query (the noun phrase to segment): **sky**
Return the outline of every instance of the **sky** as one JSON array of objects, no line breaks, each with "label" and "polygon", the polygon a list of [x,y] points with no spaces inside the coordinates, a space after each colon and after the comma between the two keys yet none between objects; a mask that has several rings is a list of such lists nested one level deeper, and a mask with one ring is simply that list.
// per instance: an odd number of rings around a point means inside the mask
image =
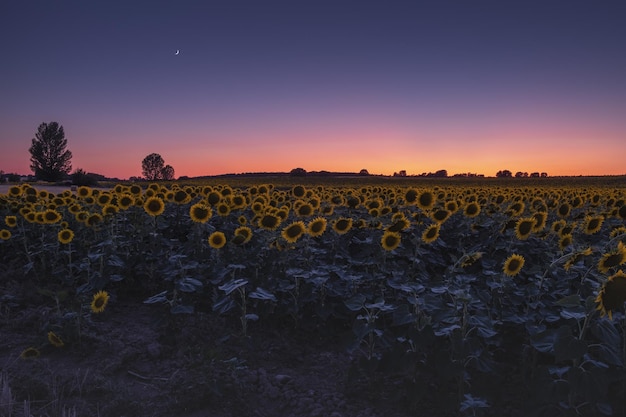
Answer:
[{"label": "sky", "polygon": [[493,176],[498,171],[546,172],[550,175],[626,175],[626,10],[626,1],[532,1],[439,0],[421,1],[267,0],[178,1],[23,0],[1,2],[0,17],[0,171],[31,174],[29,147],[40,123],[55,121],[63,125],[74,168],[122,179],[141,175],[141,160],[150,153],[159,153],[179,177],[230,173],[289,171],[297,166],[309,171],[361,171],[388,175],[404,169],[409,175],[446,169],[449,175],[469,172]]}]

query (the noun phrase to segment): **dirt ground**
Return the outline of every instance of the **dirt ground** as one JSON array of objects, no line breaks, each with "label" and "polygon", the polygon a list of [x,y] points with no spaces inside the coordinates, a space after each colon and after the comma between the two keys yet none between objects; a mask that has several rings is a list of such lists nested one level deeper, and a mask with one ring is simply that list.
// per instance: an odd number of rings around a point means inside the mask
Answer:
[{"label": "dirt ground", "polygon": [[[29,289],[4,282],[0,284],[0,416],[23,416],[25,410],[34,416],[196,417],[205,416],[225,417],[236,416],[264,417],[297,416],[366,417],[385,416],[444,416],[451,415],[426,406],[418,414],[406,405],[406,399],[401,398],[398,382],[366,380],[353,372],[354,358],[348,355],[344,341],[329,338],[322,329],[294,329],[290,323],[279,329],[266,329],[261,321],[251,324],[249,335],[243,337],[237,323],[211,312],[198,312],[192,315],[172,315],[161,306],[144,304],[112,297],[104,313],[97,315],[85,314],[79,324],[76,317],[58,311],[53,300]],[[65,346],[56,348],[47,341],[47,332],[52,329],[64,339]],[[19,355],[30,346],[41,351],[38,358],[24,359]]]}]

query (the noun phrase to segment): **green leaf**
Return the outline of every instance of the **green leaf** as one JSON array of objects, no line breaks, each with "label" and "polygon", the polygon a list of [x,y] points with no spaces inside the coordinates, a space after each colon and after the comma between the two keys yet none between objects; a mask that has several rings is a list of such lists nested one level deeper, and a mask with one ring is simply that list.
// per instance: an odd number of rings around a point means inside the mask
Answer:
[{"label": "green leaf", "polygon": [[581,305],[581,299],[579,295],[578,294],[574,294],[562,298],[557,301],[556,300],[556,304],[563,307],[568,308],[580,307]]},{"label": "green leaf", "polygon": [[249,295],[250,298],[265,300],[277,301],[277,298],[271,293],[267,291],[260,287],[257,287],[255,291],[251,292]]},{"label": "green leaf", "polygon": [[360,293],[343,302],[349,310],[354,311],[358,311],[362,309],[366,300],[366,296]]},{"label": "green leaf", "polygon": [[238,279],[235,279],[228,282],[218,287],[220,290],[225,291],[226,295],[228,295],[234,291],[235,290],[245,285],[249,282],[245,279],[240,279],[242,278]]}]

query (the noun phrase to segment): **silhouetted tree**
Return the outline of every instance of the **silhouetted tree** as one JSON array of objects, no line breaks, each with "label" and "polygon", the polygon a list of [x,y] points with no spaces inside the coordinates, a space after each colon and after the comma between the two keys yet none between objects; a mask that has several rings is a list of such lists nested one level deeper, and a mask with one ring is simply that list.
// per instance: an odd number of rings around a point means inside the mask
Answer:
[{"label": "silhouetted tree", "polygon": [[162,179],[165,180],[174,180],[175,174],[174,168],[170,165],[166,165],[163,169],[161,175]]},{"label": "silhouetted tree", "polygon": [[447,170],[443,169],[444,170],[439,170],[434,173],[433,176],[436,177],[440,178],[444,178],[448,176]]},{"label": "silhouetted tree", "polygon": [[305,169],[301,168],[295,168],[290,171],[290,175],[293,177],[303,177],[307,175],[307,171]]},{"label": "silhouetted tree", "polygon": [[144,177],[148,180],[157,180],[162,179],[163,171],[165,167],[163,158],[158,153],[152,153],[144,158],[142,162],[142,172]]},{"label": "silhouetted tree", "polygon": [[98,185],[98,181],[96,179],[93,175],[89,174],[82,169],[78,168],[71,175],[71,180],[73,185],[82,186],[94,186]]},{"label": "silhouetted tree", "polygon": [[549,175],[545,172],[541,172],[540,177],[543,178],[547,178],[548,176]]},{"label": "silhouetted tree", "polygon": [[62,179],[71,171],[71,163],[72,153],[66,149],[67,145],[63,127],[56,122],[48,123],[41,123],[29,149],[31,156],[31,169],[34,173],[36,178],[47,181],[57,181]]},{"label": "silhouetted tree", "polygon": [[496,177],[508,178],[512,177],[512,175],[511,171],[507,170],[501,170],[496,173]]},{"label": "silhouetted tree", "polygon": [[540,176],[539,172],[534,172],[530,174],[530,177],[533,178],[539,178]]},{"label": "silhouetted tree", "polygon": [[368,176],[370,175],[367,169],[361,169],[359,173],[360,176]]}]

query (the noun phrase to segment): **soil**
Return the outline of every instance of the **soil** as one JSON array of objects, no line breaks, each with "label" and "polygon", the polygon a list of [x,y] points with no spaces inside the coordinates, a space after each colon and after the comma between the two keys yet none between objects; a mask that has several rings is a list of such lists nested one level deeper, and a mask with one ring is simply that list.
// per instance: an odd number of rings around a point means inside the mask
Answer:
[{"label": "soil", "polygon": [[[241,325],[231,318],[227,319],[209,311],[185,315],[172,315],[161,306],[143,304],[135,300],[118,298],[113,294],[105,312],[98,314],[84,313],[79,326],[77,316],[58,309],[54,300],[22,285],[1,282],[0,303],[0,416],[23,416],[24,408],[34,416],[80,416],[151,417],[168,416],[191,417],[211,416],[218,417],[243,416],[257,417],[302,416],[361,417],[390,416],[443,416],[454,415],[421,403],[419,414],[399,395],[398,381],[360,377],[353,365],[358,358],[349,354],[343,341],[319,328],[294,327],[292,323],[266,328],[261,321],[252,323],[246,336],[241,335]],[[54,329],[66,345],[57,349],[47,341],[47,332]],[[39,358],[21,359],[20,355],[28,346],[40,350]],[[333,335],[341,334],[342,329],[333,329]],[[348,341],[350,329],[344,329]]]}]

